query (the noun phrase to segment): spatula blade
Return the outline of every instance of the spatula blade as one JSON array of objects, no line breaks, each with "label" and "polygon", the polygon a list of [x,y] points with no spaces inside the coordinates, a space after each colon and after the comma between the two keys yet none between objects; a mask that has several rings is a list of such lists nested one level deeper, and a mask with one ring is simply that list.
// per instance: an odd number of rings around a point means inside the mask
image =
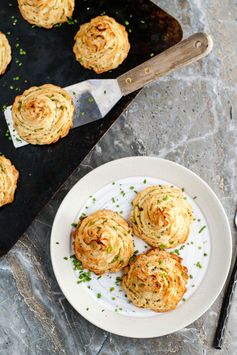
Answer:
[{"label": "spatula blade", "polygon": [[[95,120],[105,117],[108,112],[112,109],[117,102],[121,99],[122,95],[120,88],[116,79],[93,79],[95,80],[90,80],[79,83],[66,88],[67,91],[72,95],[74,103],[76,110],[80,115],[76,115],[74,127],[76,127]],[[83,112],[83,115],[80,114]]]},{"label": "spatula blade", "polygon": [[[76,84],[69,86],[64,89],[71,95],[76,109],[73,124],[73,128],[75,128],[100,119],[106,116],[106,115],[114,106],[118,102],[122,96],[118,83],[116,79],[96,79],[92,80],[89,80]],[[13,126],[11,111],[11,107],[8,107],[5,112],[5,116],[12,139],[13,144],[17,148],[27,145],[28,143],[22,140],[17,134]]]}]

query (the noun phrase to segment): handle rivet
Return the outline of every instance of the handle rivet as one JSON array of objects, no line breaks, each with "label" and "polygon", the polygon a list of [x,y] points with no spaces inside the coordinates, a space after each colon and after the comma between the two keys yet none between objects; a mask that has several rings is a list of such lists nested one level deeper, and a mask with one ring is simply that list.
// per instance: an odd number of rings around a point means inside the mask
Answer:
[{"label": "handle rivet", "polygon": [[144,70],[145,74],[149,74],[151,72],[150,68],[146,67]]},{"label": "handle rivet", "polygon": [[129,77],[127,77],[125,81],[128,85],[129,84],[132,82],[132,79]]},{"label": "handle rivet", "polygon": [[197,41],[195,44],[196,49],[197,48],[200,48],[202,44],[200,41]]}]

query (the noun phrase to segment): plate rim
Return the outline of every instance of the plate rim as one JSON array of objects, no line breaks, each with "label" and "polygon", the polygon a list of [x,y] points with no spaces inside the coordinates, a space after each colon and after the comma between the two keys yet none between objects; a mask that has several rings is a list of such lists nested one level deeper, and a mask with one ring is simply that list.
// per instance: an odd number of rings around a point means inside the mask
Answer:
[{"label": "plate rim", "polygon": [[[51,231],[50,246],[50,253],[51,261],[55,277],[60,288],[66,299],[79,314],[96,326],[106,331],[122,336],[136,338],[152,338],[173,333],[187,326],[195,321],[203,315],[211,306],[215,301],[220,293],[226,281],[230,268],[232,257],[232,238],[230,225],[225,210],[216,194],[208,184],[198,175],[191,170],[175,162],[165,159],[153,156],[152,157],[146,156],[131,156],[110,161],[97,167],[86,174],[76,182],[66,195],[61,202],[55,215]],[[174,168],[183,170],[187,174],[192,176],[208,190],[215,202],[215,206],[219,208],[226,230],[226,239],[228,259],[226,263],[225,271],[216,291],[206,303],[199,312],[194,312],[194,315],[188,321],[181,321],[179,326],[174,327],[168,331],[163,332],[158,330],[156,334],[138,334],[131,329],[131,333],[125,333],[123,329],[110,329],[111,327],[102,322],[97,319],[91,319],[87,313],[75,305],[67,289],[63,285],[57,270],[57,259],[54,254],[55,246],[55,234],[54,236],[57,221],[65,203],[76,188],[87,180],[89,176],[95,175],[101,170],[113,167],[113,165],[129,162],[134,163],[140,161],[155,161],[161,164],[167,164]],[[201,283],[204,283],[206,276],[205,275]],[[117,314],[116,317],[125,317]],[[116,178],[118,179],[124,178],[120,176]],[[165,314],[168,315],[170,311]],[[149,175],[149,173],[145,174],[144,175]],[[159,175],[157,178],[161,178]],[[104,183],[104,186],[108,183]]]}]

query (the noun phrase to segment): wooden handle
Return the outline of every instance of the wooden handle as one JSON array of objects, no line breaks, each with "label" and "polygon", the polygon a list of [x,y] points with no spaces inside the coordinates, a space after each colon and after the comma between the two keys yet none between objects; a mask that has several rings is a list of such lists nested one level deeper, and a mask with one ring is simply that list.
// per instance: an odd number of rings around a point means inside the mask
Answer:
[{"label": "wooden handle", "polygon": [[117,79],[121,90],[122,94],[126,95],[139,89],[158,78],[187,65],[193,63],[207,55],[212,50],[213,44],[211,37],[204,33],[197,33],[184,40],[172,47],[122,75]]},{"label": "wooden handle", "polygon": [[235,292],[235,290],[237,282],[237,259],[236,259],[231,275],[227,290],[224,297],[219,320],[213,344],[216,349],[222,349],[222,347],[225,337],[229,315],[230,315],[230,311],[232,304]]}]

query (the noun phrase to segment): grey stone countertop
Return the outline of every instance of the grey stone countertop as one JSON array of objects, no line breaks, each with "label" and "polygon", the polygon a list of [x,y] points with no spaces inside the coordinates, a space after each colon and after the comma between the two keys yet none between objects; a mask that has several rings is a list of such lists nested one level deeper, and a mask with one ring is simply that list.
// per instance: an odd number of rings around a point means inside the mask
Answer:
[{"label": "grey stone countertop", "polygon": [[[0,353],[4,355],[93,354],[156,354],[160,355],[177,354],[185,355],[208,354],[237,354],[237,292],[234,300],[223,350],[217,351],[212,348],[212,342],[218,319],[223,293],[218,298],[211,308],[199,319],[183,330],[163,337],[143,340],[131,339],[110,334],[92,325],[77,313],[69,304],[60,290],[53,273],[49,250],[51,226],[58,207],[64,196],[78,179],[97,166],[114,159],[127,156],[138,155],[157,156],[171,160],[188,167],[202,177],[212,188],[221,200],[228,215],[231,226],[237,201],[237,162],[236,158],[237,146],[237,98],[236,94],[237,64],[237,3],[233,0],[177,0],[169,1],[156,1],[162,7],[179,19],[182,24],[185,37],[197,31],[204,30],[212,34],[214,41],[214,49],[209,57],[183,70],[177,72],[144,89],[132,104],[126,113],[119,118],[63,186],[54,198],[37,217],[25,234],[8,254],[0,260]],[[234,243],[237,235],[233,230]]]}]

